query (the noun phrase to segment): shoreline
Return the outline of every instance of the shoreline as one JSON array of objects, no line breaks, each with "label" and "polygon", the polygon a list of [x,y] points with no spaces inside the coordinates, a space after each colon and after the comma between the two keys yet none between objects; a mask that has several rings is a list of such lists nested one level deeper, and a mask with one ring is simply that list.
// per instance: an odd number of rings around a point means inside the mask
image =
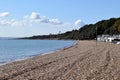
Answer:
[{"label": "shoreline", "polygon": [[24,60],[33,58],[37,56],[41,56],[54,53],[58,51],[63,50],[72,46],[74,46],[78,43],[77,42],[76,40],[70,40],[75,42],[69,46],[64,46],[66,47],[61,48],[51,51],[47,52],[34,55],[32,55],[19,59],[17,59],[9,61],[5,61],[0,63],[0,66],[8,64],[19,61],[23,61]]},{"label": "shoreline", "polygon": [[39,80],[71,80],[69,79],[78,80],[94,80],[92,79],[99,80],[103,79],[106,80],[120,80],[120,72],[119,74],[120,68],[120,46],[115,44],[110,43],[98,42],[96,47],[96,42],[94,41],[77,41],[76,45],[72,46],[68,48],[57,51],[50,54],[42,55],[38,55],[32,58],[20,61],[13,62],[2,66],[0,66],[0,79],[3,80],[28,80],[32,79]]}]

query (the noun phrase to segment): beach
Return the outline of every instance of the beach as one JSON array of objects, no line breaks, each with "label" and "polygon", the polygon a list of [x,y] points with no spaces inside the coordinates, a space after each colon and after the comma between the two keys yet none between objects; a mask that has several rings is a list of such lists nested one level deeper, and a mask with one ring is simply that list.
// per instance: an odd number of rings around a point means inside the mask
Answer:
[{"label": "beach", "polygon": [[57,51],[49,54],[42,55],[38,55],[32,58],[27,59],[23,60],[17,61],[0,66],[0,80],[120,80],[120,45],[109,43],[102,42],[90,41],[77,41],[76,45],[60,50]]}]

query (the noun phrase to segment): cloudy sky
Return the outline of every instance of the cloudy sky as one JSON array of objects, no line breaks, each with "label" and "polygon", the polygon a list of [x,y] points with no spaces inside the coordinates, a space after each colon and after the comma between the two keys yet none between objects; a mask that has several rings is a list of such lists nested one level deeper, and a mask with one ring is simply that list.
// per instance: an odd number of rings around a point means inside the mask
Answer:
[{"label": "cloudy sky", "polygon": [[50,34],[50,33],[54,34],[60,32],[58,31],[64,32],[69,31],[74,29],[78,29],[84,25],[86,24],[95,23],[100,20],[104,19],[108,19],[112,17],[120,17],[120,5],[119,7],[120,0],[91,0],[93,1],[89,0],[0,0],[0,37],[23,37],[28,36],[39,35]]}]

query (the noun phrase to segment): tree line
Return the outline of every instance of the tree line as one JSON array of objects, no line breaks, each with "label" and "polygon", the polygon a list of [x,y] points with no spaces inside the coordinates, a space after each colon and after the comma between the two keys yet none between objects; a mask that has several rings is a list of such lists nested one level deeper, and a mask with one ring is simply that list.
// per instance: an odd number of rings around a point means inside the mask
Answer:
[{"label": "tree line", "polygon": [[110,18],[112,19],[104,20],[100,21],[94,24],[89,24],[85,25],[78,30],[67,31],[67,32],[59,34],[42,35],[29,37],[21,38],[22,39],[61,39],[59,40],[63,39],[68,40],[66,39],[77,40],[92,40],[96,38],[96,34],[99,35],[107,34],[110,35],[116,35],[120,34],[120,18]]}]

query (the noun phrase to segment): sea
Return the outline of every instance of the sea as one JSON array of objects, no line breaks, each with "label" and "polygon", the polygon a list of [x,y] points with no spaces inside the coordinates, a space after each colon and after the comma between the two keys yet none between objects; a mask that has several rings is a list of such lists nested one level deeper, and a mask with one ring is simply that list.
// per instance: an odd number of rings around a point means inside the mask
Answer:
[{"label": "sea", "polygon": [[9,39],[11,40],[5,39],[1,39],[0,42],[0,64],[3,64],[15,61],[17,60],[29,58],[37,55],[41,55],[56,51],[61,49],[66,48],[70,46],[75,45],[75,41],[69,40],[21,40]]}]

